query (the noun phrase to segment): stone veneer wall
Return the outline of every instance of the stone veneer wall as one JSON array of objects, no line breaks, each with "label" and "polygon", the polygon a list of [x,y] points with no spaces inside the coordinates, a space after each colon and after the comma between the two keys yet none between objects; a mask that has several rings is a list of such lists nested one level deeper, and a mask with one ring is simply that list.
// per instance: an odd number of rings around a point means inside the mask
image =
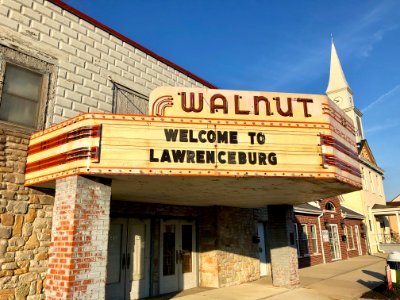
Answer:
[{"label": "stone veneer wall", "polygon": [[0,126],[0,211],[1,215],[0,236],[0,299],[44,299],[43,287],[48,265],[48,252],[50,241],[52,213],[54,197],[23,186],[26,155],[29,134],[16,128],[10,128],[6,126]]},{"label": "stone veneer wall", "polygon": [[260,276],[259,248],[258,243],[253,242],[253,236],[257,236],[257,224],[254,218],[253,209],[226,207],[218,207],[218,214],[219,223],[218,230],[218,250],[219,248],[218,259],[219,281],[220,287],[236,285],[258,279]]}]

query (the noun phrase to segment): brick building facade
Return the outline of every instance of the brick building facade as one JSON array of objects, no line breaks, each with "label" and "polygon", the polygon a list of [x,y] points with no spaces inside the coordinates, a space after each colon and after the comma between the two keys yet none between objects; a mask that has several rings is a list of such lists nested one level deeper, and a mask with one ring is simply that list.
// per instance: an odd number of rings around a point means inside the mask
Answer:
[{"label": "brick building facade", "polygon": [[325,263],[346,259],[353,257],[367,254],[367,245],[364,222],[364,216],[342,205],[338,197],[334,197],[321,200],[315,203],[310,203],[303,205],[295,206],[295,227],[297,230],[296,240],[300,268]]}]

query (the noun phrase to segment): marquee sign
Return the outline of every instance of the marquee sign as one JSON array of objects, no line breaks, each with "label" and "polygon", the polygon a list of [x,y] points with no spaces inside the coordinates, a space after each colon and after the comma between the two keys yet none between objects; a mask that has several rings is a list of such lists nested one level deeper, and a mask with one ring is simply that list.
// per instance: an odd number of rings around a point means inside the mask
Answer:
[{"label": "marquee sign", "polygon": [[353,126],[350,119],[325,96],[317,95],[215,90],[167,87],[154,90],[149,99],[149,115],[84,114],[32,135],[29,147],[26,174],[26,185],[33,185],[76,174],[94,174],[116,178],[120,176],[152,176],[262,178],[282,178],[306,180],[314,179],[321,183],[325,181],[340,183],[340,193],[356,190],[361,186]]}]

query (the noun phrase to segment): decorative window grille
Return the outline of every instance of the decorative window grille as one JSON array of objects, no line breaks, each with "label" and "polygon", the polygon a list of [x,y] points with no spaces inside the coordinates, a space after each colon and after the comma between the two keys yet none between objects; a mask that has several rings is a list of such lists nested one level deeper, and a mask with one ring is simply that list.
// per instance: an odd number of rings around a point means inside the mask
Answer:
[{"label": "decorative window grille", "polygon": [[114,82],[113,85],[113,113],[132,114],[147,115],[148,113],[149,100],[146,96],[130,89]]}]

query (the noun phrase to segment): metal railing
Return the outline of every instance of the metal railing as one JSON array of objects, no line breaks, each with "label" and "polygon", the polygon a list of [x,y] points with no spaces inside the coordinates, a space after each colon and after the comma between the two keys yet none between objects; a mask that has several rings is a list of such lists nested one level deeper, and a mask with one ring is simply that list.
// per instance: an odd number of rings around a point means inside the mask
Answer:
[{"label": "metal railing", "polygon": [[386,244],[400,244],[400,235],[397,233],[389,233],[387,234],[375,234],[376,238],[376,239],[379,243]]}]

